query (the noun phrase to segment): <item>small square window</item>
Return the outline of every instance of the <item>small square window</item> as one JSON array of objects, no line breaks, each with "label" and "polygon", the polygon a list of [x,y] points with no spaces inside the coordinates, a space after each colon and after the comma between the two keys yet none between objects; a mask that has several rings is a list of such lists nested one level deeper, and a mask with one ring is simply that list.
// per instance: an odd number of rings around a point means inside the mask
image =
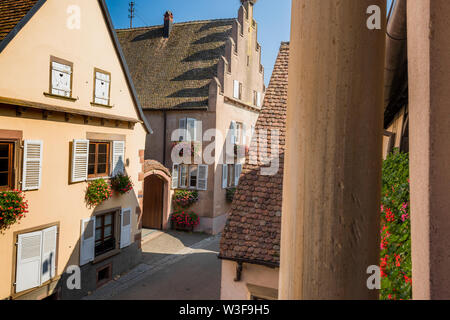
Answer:
[{"label": "small square window", "polygon": [[96,70],[95,73],[95,80],[94,99],[94,103],[104,105],[109,105],[110,101],[110,87],[111,77],[109,73],[103,72]]},{"label": "small square window", "polygon": [[64,62],[60,59],[52,58],[51,63],[51,94],[66,97],[71,97],[72,93],[72,71],[73,65],[68,62]]}]

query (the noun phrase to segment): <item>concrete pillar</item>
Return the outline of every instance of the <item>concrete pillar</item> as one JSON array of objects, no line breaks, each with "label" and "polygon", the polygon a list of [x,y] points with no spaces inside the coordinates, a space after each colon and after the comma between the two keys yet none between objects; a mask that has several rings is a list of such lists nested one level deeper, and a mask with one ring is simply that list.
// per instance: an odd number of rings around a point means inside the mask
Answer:
[{"label": "concrete pillar", "polygon": [[[371,265],[379,265],[379,237],[383,99],[383,75],[385,51],[386,0],[293,0],[289,71],[289,84],[287,122],[287,141],[284,180],[280,282],[280,299],[376,299],[379,292],[368,290],[366,269]],[[378,5],[381,10],[381,30],[370,30],[366,27],[367,9],[371,5]]]},{"label": "concrete pillar", "polygon": [[450,299],[450,279],[448,275],[450,268],[450,94],[450,19],[450,0],[422,0],[407,2],[407,10],[409,83],[410,145],[411,214],[412,232],[412,263],[413,299]]}]

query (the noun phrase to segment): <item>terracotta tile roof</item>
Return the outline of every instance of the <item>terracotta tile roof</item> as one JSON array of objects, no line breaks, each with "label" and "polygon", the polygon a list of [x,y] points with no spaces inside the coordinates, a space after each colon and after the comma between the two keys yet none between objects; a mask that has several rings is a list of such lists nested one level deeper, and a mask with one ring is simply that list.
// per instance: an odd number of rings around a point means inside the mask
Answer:
[{"label": "terracotta tile roof", "polygon": [[0,43],[9,33],[21,20],[28,12],[39,0],[0,0]]},{"label": "terracotta tile roof", "polygon": [[[245,164],[239,182],[232,205],[232,209],[222,236],[220,248],[220,257],[225,259],[240,260],[257,264],[279,265],[283,177],[287,96],[289,47],[289,43],[282,43],[280,50],[265,97],[263,107],[256,124],[255,130],[268,129],[280,129],[280,168],[275,176],[264,176],[260,174],[261,164]],[[256,138],[251,145],[249,157],[255,156]]]},{"label": "terracotta tile roof", "polygon": [[140,100],[144,109],[172,109],[195,108],[208,108],[209,83],[217,74],[217,66],[220,56],[224,55],[226,40],[230,37],[234,19],[226,19],[224,20],[216,20],[200,21],[174,24],[170,35],[168,39],[163,38],[163,26],[158,26],[116,30]]}]

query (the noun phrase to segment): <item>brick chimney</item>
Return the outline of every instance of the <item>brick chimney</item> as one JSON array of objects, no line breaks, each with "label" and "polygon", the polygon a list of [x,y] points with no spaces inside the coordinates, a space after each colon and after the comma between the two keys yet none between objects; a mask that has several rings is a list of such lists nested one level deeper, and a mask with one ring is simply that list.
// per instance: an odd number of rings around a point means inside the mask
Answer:
[{"label": "brick chimney", "polygon": [[166,12],[164,15],[164,24],[163,37],[165,38],[169,38],[173,25],[173,15],[171,11],[166,11]]}]

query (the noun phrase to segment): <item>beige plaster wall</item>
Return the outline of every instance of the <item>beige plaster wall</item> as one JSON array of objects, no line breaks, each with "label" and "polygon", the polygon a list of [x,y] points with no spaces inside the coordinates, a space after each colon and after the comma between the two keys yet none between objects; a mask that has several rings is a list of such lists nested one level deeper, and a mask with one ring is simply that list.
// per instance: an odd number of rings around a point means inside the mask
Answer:
[{"label": "beige plaster wall", "polygon": [[[100,8],[98,1],[86,0],[71,1],[67,0],[48,0],[42,7],[9,44],[0,55],[0,75],[9,75],[0,77],[0,96],[20,99],[71,108],[137,118],[132,99],[121,67]],[[49,92],[50,55],[73,62],[73,97],[79,99],[75,102],[67,101],[44,96],[43,92]],[[93,101],[94,75],[94,68],[102,69],[111,73],[111,104],[114,108],[94,107],[89,104]],[[67,24],[71,15],[66,12],[73,5],[78,6],[80,14],[80,29],[68,29]]]},{"label": "beige plaster wall", "polygon": [[233,261],[222,260],[221,296],[221,300],[249,300],[249,293],[247,288],[247,284],[251,284],[278,290],[278,280],[279,268],[271,268],[259,265],[250,264],[244,263],[242,271],[241,281],[238,282],[234,281],[236,274],[236,267],[237,263]]}]

